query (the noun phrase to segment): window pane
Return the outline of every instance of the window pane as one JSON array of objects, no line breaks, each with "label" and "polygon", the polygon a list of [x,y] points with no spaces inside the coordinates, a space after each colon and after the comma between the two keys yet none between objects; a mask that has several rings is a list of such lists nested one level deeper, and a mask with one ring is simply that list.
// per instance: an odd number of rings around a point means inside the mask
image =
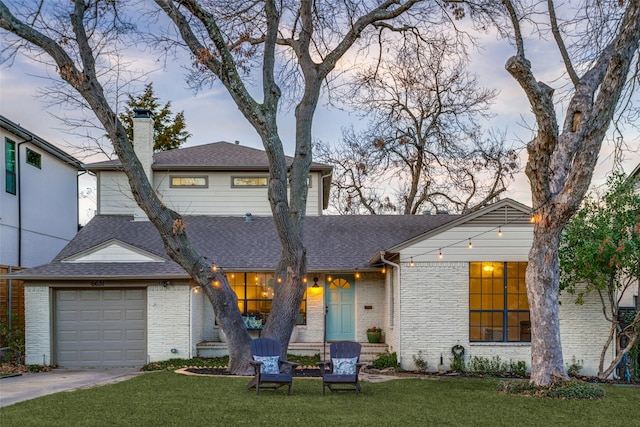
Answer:
[{"label": "window pane", "polygon": [[207,180],[207,176],[170,176],[170,187],[208,187]]},{"label": "window pane", "polygon": [[476,278],[481,277],[482,265],[482,264],[477,262],[473,262],[471,263],[470,264],[470,277],[472,278]]},{"label": "window pane", "polygon": [[470,280],[470,293],[480,293],[481,291],[481,281],[480,279],[472,278]]},{"label": "window pane", "polygon": [[232,187],[266,187],[268,182],[268,177],[232,177]]},{"label": "window pane", "polygon": [[493,284],[492,288],[492,292],[495,294],[503,294],[504,292],[504,280],[501,276],[500,278],[494,278],[492,282]]},{"label": "window pane", "polygon": [[481,295],[479,294],[471,294],[470,297],[470,309],[473,310],[477,310],[482,309],[481,300]]},{"label": "window pane", "polygon": [[27,148],[26,151],[27,160],[25,161],[29,164],[38,168],[41,168],[41,155],[38,153]]},{"label": "window pane", "polygon": [[502,294],[494,294],[493,297],[493,307],[491,307],[495,310],[500,310],[504,309],[504,295]]}]

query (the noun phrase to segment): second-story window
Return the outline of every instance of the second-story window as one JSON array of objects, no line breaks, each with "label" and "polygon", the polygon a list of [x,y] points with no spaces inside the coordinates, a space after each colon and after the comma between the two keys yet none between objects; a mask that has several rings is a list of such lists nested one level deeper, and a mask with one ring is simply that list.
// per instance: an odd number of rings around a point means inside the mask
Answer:
[{"label": "second-story window", "polygon": [[208,176],[170,176],[170,187],[175,188],[175,187],[200,188],[208,188]]},{"label": "second-story window", "polygon": [[29,164],[38,168],[41,169],[41,155],[38,153],[28,148],[27,147],[26,154],[26,160],[27,164]]},{"label": "second-story window", "polygon": [[16,146],[15,142],[5,138],[5,172],[6,192],[15,195],[16,193]]},{"label": "second-story window", "polygon": [[268,176],[252,176],[240,177],[236,176],[232,178],[232,187],[266,187],[268,183]]}]

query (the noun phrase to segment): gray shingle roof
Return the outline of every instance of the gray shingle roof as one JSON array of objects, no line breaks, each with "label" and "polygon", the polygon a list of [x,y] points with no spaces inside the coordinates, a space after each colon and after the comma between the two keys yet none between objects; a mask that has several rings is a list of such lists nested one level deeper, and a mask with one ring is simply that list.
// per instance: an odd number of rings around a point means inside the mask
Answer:
[{"label": "gray shingle roof", "polygon": [[[153,158],[153,170],[163,170],[167,169],[176,170],[260,170],[268,171],[269,161],[265,151],[236,144],[221,141],[212,143],[154,153]],[[121,164],[119,159],[112,160],[89,164],[84,167],[90,170],[107,170],[116,168]],[[331,170],[330,166],[319,163],[312,163],[311,170]],[[293,161],[293,157],[285,156],[288,166]]]},{"label": "gray shingle roof", "polygon": [[[158,233],[150,222],[134,222],[130,216],[104,216],[95,216],[56,257],[50,264],[22,271],[17,275],[34,280],[53,279],[104,279],[120,277],[143,278],[188,278],[187,274],[166,255]],[[306,218],[304,240],[308,253],[308,271],[342,271],[369,268],[369,260],[379,252],[456,219],[459,215],[391,216],[315,216]],[[228,271],[251,270],[271,271],[275,268],[281,248],[272,217],[254,217],[252,222],[245,222],[244,217],[185,216],[186,230],[194,246],[213,263],[221,266]],[[62,260],[112,239],[116,239],[164,258],[167,262],[159,263],[69,263]]]}]

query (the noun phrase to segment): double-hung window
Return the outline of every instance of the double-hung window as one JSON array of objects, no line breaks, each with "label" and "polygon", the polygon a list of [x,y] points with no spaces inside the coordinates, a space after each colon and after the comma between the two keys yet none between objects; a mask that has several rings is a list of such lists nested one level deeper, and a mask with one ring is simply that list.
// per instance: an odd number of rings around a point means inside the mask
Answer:
[{"label": "double-hung window", "polygon": [[469,336],[471,342],[530,342],[531,338],[529,307],[527,296],[525,278],[526,262],[471,262],[470,266],[469,289],[470,323]]}]

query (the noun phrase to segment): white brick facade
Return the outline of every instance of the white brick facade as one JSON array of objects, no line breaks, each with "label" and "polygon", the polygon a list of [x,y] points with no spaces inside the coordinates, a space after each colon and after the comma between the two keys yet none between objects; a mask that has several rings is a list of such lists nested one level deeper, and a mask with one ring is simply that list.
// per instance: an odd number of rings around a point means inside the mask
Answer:
[{"label": "white brick facade", "polygon": [[[187,358],[191,357],[190,329],[191,325],[191,287],[184,284],[176,284],[172,283],[168,286],[152,285],[147,288],[147,349],[149,362],[165,360],[173,358]],[[176,352],[172,353],[173,348]]]},{"label": "white brick facade", "polygon": [[25,306],[29,308],[25,313],[25,329],[26,337],[25,364],[40,364],[49,365],[52,363],[51,356],[51,323],[50,310],[52,309],[51,298],[51,293],[49,287],[45,285],[43,286],[25,286]]},{"label": "white brick facade", "polygon": [[[402,368],[415,370],[414,357],[422,350],[422,357],[428,362],[430,370],[436,370],[442,354],[445,367],[449,367],[452,357],[451,348],[458,344],[464,346],[466,363],[473,356],[488,358],[499,356],[503,362],[525,361],[530,370],[531,351],[529,343],[470,343],[469,338],[469,262],[435,262],[431,263],[415,263],[414,267],[402,266],[402,288],[400,292],[401,330],[400,344],[393,339]],[[574,359],[583,366],[581,374],[596,375],[601,350],[610,329],[603,316],[598,298],[594,295],[586,296],[584,305],[576,305],[572,297],[564,294],[561,298],[560,315],[561,337],[565,362],[568,366]],[[607,365],[614,354],[612,349],[607,358]]]}]

